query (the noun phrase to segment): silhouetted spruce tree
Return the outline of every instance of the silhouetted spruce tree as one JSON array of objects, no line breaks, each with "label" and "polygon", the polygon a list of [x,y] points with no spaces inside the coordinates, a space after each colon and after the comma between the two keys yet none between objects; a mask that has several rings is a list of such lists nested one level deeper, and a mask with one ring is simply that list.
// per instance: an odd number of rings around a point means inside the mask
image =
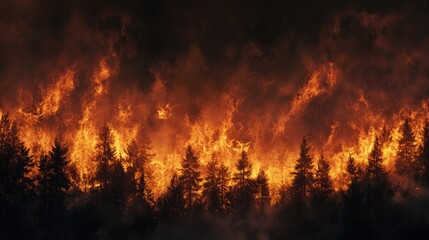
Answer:
[{"label": "silhouetted spruce tree", "polygon": [[268,183],[268,178],[264,170],[262,169],[261,169],[258,174],[256,180],[257,191],[256,192],[256,201],[258,209],[261,214],[265,213],[267,209],[270,205],[271,198]]},{"label": "silhouetted spruce tree", "polygon": [[358,173],[358,167],[355,160],[352,156],[351,153],[348,157],[346,168],[346,171],[348,175],[350,182],[357,177]]},{"label": "silhouetted spruce tree", "polygon": [[383,161],[382,156],[382,151],[381,146],[379,142],[378,137],[375,137],[375,138],[372,150],[370,153],[368,160],[368,165],[366,171],[367,176],[371,182],[377,182],[381,180],[385,180],[387,176],[387,173],[386,173],[382,164]]},{"label": "silhouetted spruce tree", "polygon": [[111,132],[110,128],[106,124],[100,132],[98,142],[96,148],[96,154],[95,161],[97,162],[96,169],[95,180],[99,185],[99,189],[101,192],[105,190],[110,180],[109,177],[110,169],[113,162],[114,162],[116,153],[113,147]]},{"label": "silhouetted spruce tree", "polygon": [[174,220],[178,218],[184,214],[185,210],[186,200],[184,197],[185,191],[182,183],[179,179],[176,172],[172,177],[169,185],[166,192],[158,199],[158,205],[160,218],[163,220]]},{"label": "silhouetted spruce tree", "polygon": [[71,182],[67,173],[67,168],[70,161],[67,158],[68,151],[68,147],[61,144],[57,137],[54,142],[54,145],[49,153],[49,157],[52,174],[52,188],[53,194],[55,201],[63,207],[66,195],[66,192],[69,190]]},{"label": "silhouetted spruce tree", "polygon": [[18,130],[14,122],[10,120],[8,113],[1,115],[0,120],[0,225],[4,231],[0,234],[6,238],[17,239],[21,237],[26,233],[21,230],[27,228],[32,222],[31,205],[30,201],[34,195],[34,187],[33,180],[28,176],[34,165],[32,158],[29,154],[29,149],[25,147],[23,143],[18,136]]},{"label": "silhouetted spruce tree", "polygon": [[365,175],[366,191],[367,193],[366,202],[369,208],[370,209],[378,212],[383,209],[382,205],[386,206],[389,204],[392,194],[392,189],[389,180],[388,175],[384,168],[383,164],[382,151],[379,141],[377,136],[374,141],[373,147],[368,159],[368,165],[366,169]]},{"label": "silhouetted spruce tree", "polygon": [[126,160],[130,165],[127,170],[127,172],[130,178],[130,190],[133,195],[134,201],[138,201],[142,200],[147,202],[149,205],[154,203],[152,194],[147,184],[147,178],[149,170],[148,166],[150,162],[154,155],[150,143],[146,143],[140,144],[134,139],[127,147],[126,152],[127,156]]},{"label": "silhouetted spruce tree", "polygon": [[182,159],[180,172],[181,170],[180,180],[183,185],[185,193],[186,204],[186,208],[188,212],[192,212],[194,207],[194,203],[198,197],[198,192],[200,189],[200,184],[201,180],[200,176],[199,165],[200,163],[198,158],[194,152],[191,146],[187,146],[186,151],[185,158]]},{"label": "silhouetted spruce tree", "polygon": [[252,170],[252,165],[249,160],[246,152],[242,150],[241,157],[236,164],[236,171],[234,174],[233,179],[235,183],[233,190],[233,208],[242,214],[246,214],[248,212],[253,209],[255,201],[255,181],[251,178]]},{"label": "silhouetted spruce tree", "polygon": [[219,192],[220,208],[220,212],[221,214],[225,214],[229,212],[230,210],[230,202],[228,199],[227,194],[230,190],[229,183],[231,179],[231,175],[229,171],[227,165],[226,167],[223,163],[219,165],[218,172],[218,184]]},{"label": "silhouetted spruce tree", "polygon": [[426,120],[422,133],[422,145],[420,146],[419,157],[419,161],[421,168],[421,180],[424,186],[429,187],[429,122]]},{"label": "silhouetted spruce tree", "polygon": [[67,156],[68,148],[62,145],[57,137],[51,150],[48,155],[42,153],[40,158],[39,165],[38,183],[40,219],[44,229],[46,230],[46,237],[55,238],[59,238],[63,233],[63,225],[66,219],[66,198],[67,192],[70,187],[70,181],[66,169],[69,162]]},{"label": "silhouetted spruce tree", "polygon": [[18,136],[18,130],[14,122],[9,119],[9,114],[6,113],[1,116],[0,123],[0,187],[1,197],[10,204],[10,201],[23,201],[32,193],[33,185],[33,181],[28,175],[34,165],[29,154],[29,149],[25,147],[23,143]]},{"label": "silhouetted spruce tree", "polygon": [[330,197],[333,191],[332,182],[329,174],[330,170],[330,166],[328,161],[325,158],[323,152],[322,152],[318,161],[314,179],[313,191],[315,203],[325,203]]},{"label": "silhouetted spruce tree", "polygon": [[359,166],[357,165],[355,160],[352,155],[349,155],[346,167],[346,171],[348,176],[349,182],[346,193],[346,197],[350,203],[351,205],[355,205],[360,204],[363,202],[363,185],[362,180],[363,169]]},{"label": "silhouetted spruce tree", "polygon": [[406,119],[402,127],[402,136],[399,142],[398,150],[396,155],[395,168],[396,172],[400,175],[410,177],[410,178],[415,177],[414,171],[415,169],[414,165],[416,164],[416,147],[415,138],[410,125],[408,119]]},{"label": "silhouetted spruce tree", "polygon": [[305,137],[304,137],[301,144],[300,149],[299,157],[295,166],[295,171],[291,173],[294,175],[291,188],[292,192],[292,198],[294,202],[299,203],[303,203],[308,200],[310,196],[310,192],[313,185],[314,180],[313,173],[313,162],[312,158],[309,154],[310,148],[307,144]]},{"label": "silhouetted spruce tree", "polygon": [[213,155],[212,158],[208,163],[207,166],[207,174],[205,178],[204,177],[203,190],[203,195],[204,203],[210,213],[214,214],[218,213],[221,207],[220,192],[219,186],[218,171],[218,163],[215,157]]},{"label": "silhouetted spruce tree", "polygon": [[350,181],[345,192],[343,192],[344,214],[345,219],[344,224],[344,231],[346,239],[361,239],[365,233],[366,221],[364,217],[365,216],[364,207],[366,196],[366,192],[364,183],[363,178],[363,171],[361,167],[357,165],[355,159],[350,155],[349,155],[346,168],[347,174]]},{"label": "silhouetted spruce tree", "polygon": [[147,178],[149,171],[149,162],[153,159],[154,155],[152,152],[152,147],[149,140],[145,139],[142,144],[134,140],[128,145],[126,151],[127,156],[126,161],[129,163],[130,167],[129,171],[134,177],[136,180],[140,174],[145,174]]}]

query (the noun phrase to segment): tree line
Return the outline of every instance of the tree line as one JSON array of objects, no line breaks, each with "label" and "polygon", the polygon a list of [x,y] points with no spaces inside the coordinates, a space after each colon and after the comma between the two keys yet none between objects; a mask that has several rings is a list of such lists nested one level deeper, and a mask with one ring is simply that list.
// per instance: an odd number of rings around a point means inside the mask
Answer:
[{"label": "tree line", "polygon": [[[128,236],[143,238],[150,236],[159,225],[172,223],[206,214],[221,218],[265,218],[273,215],[292,226],[309,214],[324,216],[329,212],[331,218],[342,222],[342,235],[350,239],[362,237],[362,232],[380,234],[378,228],[381,224],[391,225],[392,218],[390,214],[395,205],[394,194],[401,194],[406,198],[406,191],[392,181],[391,176],[384,167],[382,150],[383,140],[376,136],[366,164],[356,162],[352,155],[348,156],[346,168],[347,187],[343,190],[334,190],[330,172],[330,162],[322,152],[316,159],[310,154],[311,148],[304,137],[300,146],[299,156],[293,170],[291,183],[282,187],[278,201],[272,202],[267,173],[262,169],[252,178],[253,168],[247,152],[242,151],[235,165],[235,169],[229,169],[215,154],[204,167],[192,146],[187,146],[179,169],[172,177],[164,193],[156,199],[148,186],[147,181],[156,169],[150,169],[149,164],[153,156],[149,141],[131,141],[126,150],[126,157],[118,157],[114,149],[109,126],[103,126],[100,131],[94,161],[96,167],[94,176],[86,179],[90,188],[83,192],[77,185],[77,172],[70,163],[67,146],[56,138],[49,152],[43,152],[38,156],[30,156],[30,151],[19,137],[17,124],[5,113],[0,118],[0,192],[1,232],[6,238],[23,239],[93,239],[103,238],[118,239]],[[424,188],[429,186],[429,125],[427,121],[422,130],[422,144],[418,146],[408,119],[402,124],[402,133],[395,162],[395,174],[405,178]],[[206,174],[201,173],[205,166]]]}]

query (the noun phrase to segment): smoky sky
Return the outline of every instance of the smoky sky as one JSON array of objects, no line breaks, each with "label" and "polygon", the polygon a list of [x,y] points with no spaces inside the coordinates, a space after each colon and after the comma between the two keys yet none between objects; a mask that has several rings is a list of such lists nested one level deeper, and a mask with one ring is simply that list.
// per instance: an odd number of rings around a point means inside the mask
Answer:
[{"label": "smoky sky", "polygon": [[[189,116],[191,120],[197,119],[206,104],[217,101],[222,93],[228,92],[240,98],[240,109],[234,117],[239,132],[243,132],[259,122],[266,128],[273,128],[277,121],[268,118],[290,110],[290,104],[308,80],[314,70],[323,64],[332,63],[337,71],[336,83],[329,94],[314,96],[305,107],[300,116],[286,124],[298,125],[288,133],[293,136],[300,131],[323,136],[319,141],[325,141],[335,122],[346,123],[360,117],[363,107],[374,115],[391,116],[405,106],[416,106],[429,97],[429,45],[429,5],[428,1],[286,1],[152,1],[42,1],[22,0],[14,1],[0,0],[0,90],[2,107],[16,106],[19,98],[33,98],[17,93],[20,88],[38,90],[54,78],[55,74],[73,66],[77,71],[78,85],[72,94],[73,102],[82,102],[88,96],[83,94],[89,86],[89,81],[101,58],[106,58],[107,64],[116,71],[111,80],[112,89],[136,89],[143,94],[150,94],[158,73],[164,81],[166,102],[175,102],[176,112]],[[338,135],[348,136],[347,128],[340,124]],[[259,135],[261,139],[273,139],[269,131]],[[243,120],[251,116],[259,116],[256,120]],[[244,139],[246,133],[239,133]]]}]

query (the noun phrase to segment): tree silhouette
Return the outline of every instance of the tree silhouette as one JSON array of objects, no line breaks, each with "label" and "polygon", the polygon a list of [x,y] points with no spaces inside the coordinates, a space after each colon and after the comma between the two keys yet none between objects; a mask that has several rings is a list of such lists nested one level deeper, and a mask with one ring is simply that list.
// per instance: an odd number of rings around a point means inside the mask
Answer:
[{"label": "tree silhouette", "polygon": [[198,191],[200,190],[200,184],[201,180],[200,176],[199,165],[200,163],[191,146],[187,146],[186,151],[185,158],[182,159],[180,180],[183,184],[185,192],[186,205],[186,209],[190,212],[192,211],[194,206],[194,202],[197,198]]},{"label": "tree silhouette", "polygon": [[307,144],[305,137],[304,137],[301,144],[300,149],[299,157],[295,166],[295,171],[291,173],[294,175],[291,187],[294,201],[301,202],[308,200],[310,196],[310,191],[312,187],[314,179],[313,174],[313,162],[312,158],[309,154],[310,148]]},{"label": "tree silhouette", "polygon": [[34,164],[29,153],[29,149],[25,147],[18,134],[18,129],[14,122],[9,117],[9,113],[1,114],[0,121],[0,222],[1,234],[5,236],[5,239],[16,239],[23,238],[24,233],[23,230],[34,222],[30,209],[33,204],[34,190],[34,186],[33,179],[29,176]]},{"label": "tree silhouette", "polygon": [[57,137],[48,156],[42,152],[38,167],[39,171],[38,180],[38,185],[40,205],[40,212],[41,220],[48,233],[52,237],[58,237],[61,235],[62,225],[64,223],[66,210],[66,196],[71,184],[67,172],[67,168],[69,161],[67,158],[68,148],[62,145]]},{"label": "tree silhouette", "polygon": [[365,185],[363,179],[363,172],[361,167],[357,165],[355,159],[350,155],[349,155],[346,168],[347,174],[350,181],[345,192],[343,194],[343,199],[345,214],[345,233],[347,238],[351,238],[356,239],[362,238],[362,233],[366,230],[362,229],[365,224],[364,212],[365,206],[366,192]]},{"label": "tree silhouette", "polygon": [[354,158],[353,158],[351,154],[348,157],[348,159],[346,167],[346,171],[349,177],[350,181],[353,181],[358,175],[359,169]]},{"label": "tree silhouette", "polygon": [[18,135],[18,130],[14,122],[9,119],[9,114],[8,113],[1,115],[0,124],[0,190],[2,199],[10,204],[14,201],[23,201],[27,199],[32,192],[33,186],[33,181],[28,175],[34,165],[31,157],[29,154],[29,149],[25,147],[23,142],[20,139]]},{"label": "tree silhouette", "polygon": [[230,190],[229,183],[231,179],[231,175],[229,171],[227,165],[226,167],[223,163],[219,165],[218,172],[218,183],[219,193],[220,209],[220,213],[224,213],[223,214],[227,213],[230,209],[230,202],[228,199],[227,194]]},{"label": "tree silhouette", "polygon": [[220,211],[221,205],[220,193],[218,173],[219,171],[218,161],[216,160],[215,156],[212,156],[212,158],[207,164],[207,174],[205,178],[204,177],[203,189],[203,193],[204,203],[206,206],[209,212],[214,214]]},{"label": "tree silhouette", "polygon": [[98,142],[96,148],[96,157],[95,159],[97,163],[96,170],[95,180],[99,185],[99,190],[104,192],[109,182],[109,175],[111,164],[114,162],[116,153],[113,147],[111,132],[109,126],[105,125],[100,132]]},{"label": "tree silhouette", "polygon": [[236,167],[236,171],[234,174],[233,179],[235,183],[233,191],[233,207],[240,213],[245,213],[252,209],[254,205],[255,201],[255,181],[251,178],[252,170],[252,165],[249,160],[246,152],[242,150],[241,154],[241,158],[237,160]]},{"label": "tree silhouette", "polygon": [[130,190],[133,194],[136,201],[141,200],[145,201],[149,204],[153,204],[154,202],[152,194],[147,184],[147,179],[149,167],[148,166],[154,155],[152,151],[151,145],[149,143],[145,144],[139,144],[136,140],[132,140],[130,144],[128,144],[126,151],[127,156],[126,161],[129,165],[127,172],[130,178]]},{"label": "tree silhouette", "polygon": [[330,170],[330,166],[328,161],[325,158],[323,152],[322,152],[319,159],[317,163],[317,168],[315,173],[314,182],[314,198],[316,201],[316,203],[323,203],[327,201],[330,197],[330,196],[333,191],[332,182],[329,174]]},{"label": "tree silhouette", "polygon": [[382,164],[383,160],[382,157],[382,153],[381,146],[379,142],[378,137],[375,137],[375,138],[372,150],[370,153],[368,160],[368,165],[366,171],[367,176],[371,182],[376,182],[381,180],[382,179],[386,178],[386,173]]},{"label": "tree silhouette", "polygon": [[384,168],[381,147],[377,135],[375,138],[373,147],[368,159],[368,165],[366,169],[365,175],[365,179],[367,195],[366,199],[369,209],[376,211],[380,211],[383,205],[389,204],[392,192],[391,186],[389,180],[388,175]]},{"label": "tree silhouette", "polygon": [[68,151],[68,147],[61,144],[58,138],[55,138],[54,145],[49,153],[49,158],[51,162],[51,167],[53,184],[52,189],[55,196],[58,201],[64,201],[65,195],[67,191],[70,187],[70,181],[69,177],[67,173],[67,167],[70,161],[67,158]]},{"label": "tree silhouette", "polygon": [[264,170],[262,168],[257,175],[256,182],[257,189],[256,194],[256,202],[260,213],[265,213],[266,210],[270,205],[271,198],[268,183],[268,178]]},{"label": "tree silhouette", "polygon": [[402,127],[402,136],[400,140],[395,163],[395,169],[398,174],[402,176],[415,177],[415,167],[416,147],[415,138],[408,120],[406,118]]}]

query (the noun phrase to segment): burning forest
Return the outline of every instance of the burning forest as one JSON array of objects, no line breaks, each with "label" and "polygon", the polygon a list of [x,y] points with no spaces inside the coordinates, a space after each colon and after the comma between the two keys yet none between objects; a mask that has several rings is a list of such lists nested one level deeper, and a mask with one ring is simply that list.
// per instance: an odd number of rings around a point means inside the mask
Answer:
[{"label": "burning forest", "polygon": [[270,1],[114,1],[0,0],[0,239],[398,239],[429,236],[429,1],[396,2],[388,1],[308,1],[297,3]]}]

